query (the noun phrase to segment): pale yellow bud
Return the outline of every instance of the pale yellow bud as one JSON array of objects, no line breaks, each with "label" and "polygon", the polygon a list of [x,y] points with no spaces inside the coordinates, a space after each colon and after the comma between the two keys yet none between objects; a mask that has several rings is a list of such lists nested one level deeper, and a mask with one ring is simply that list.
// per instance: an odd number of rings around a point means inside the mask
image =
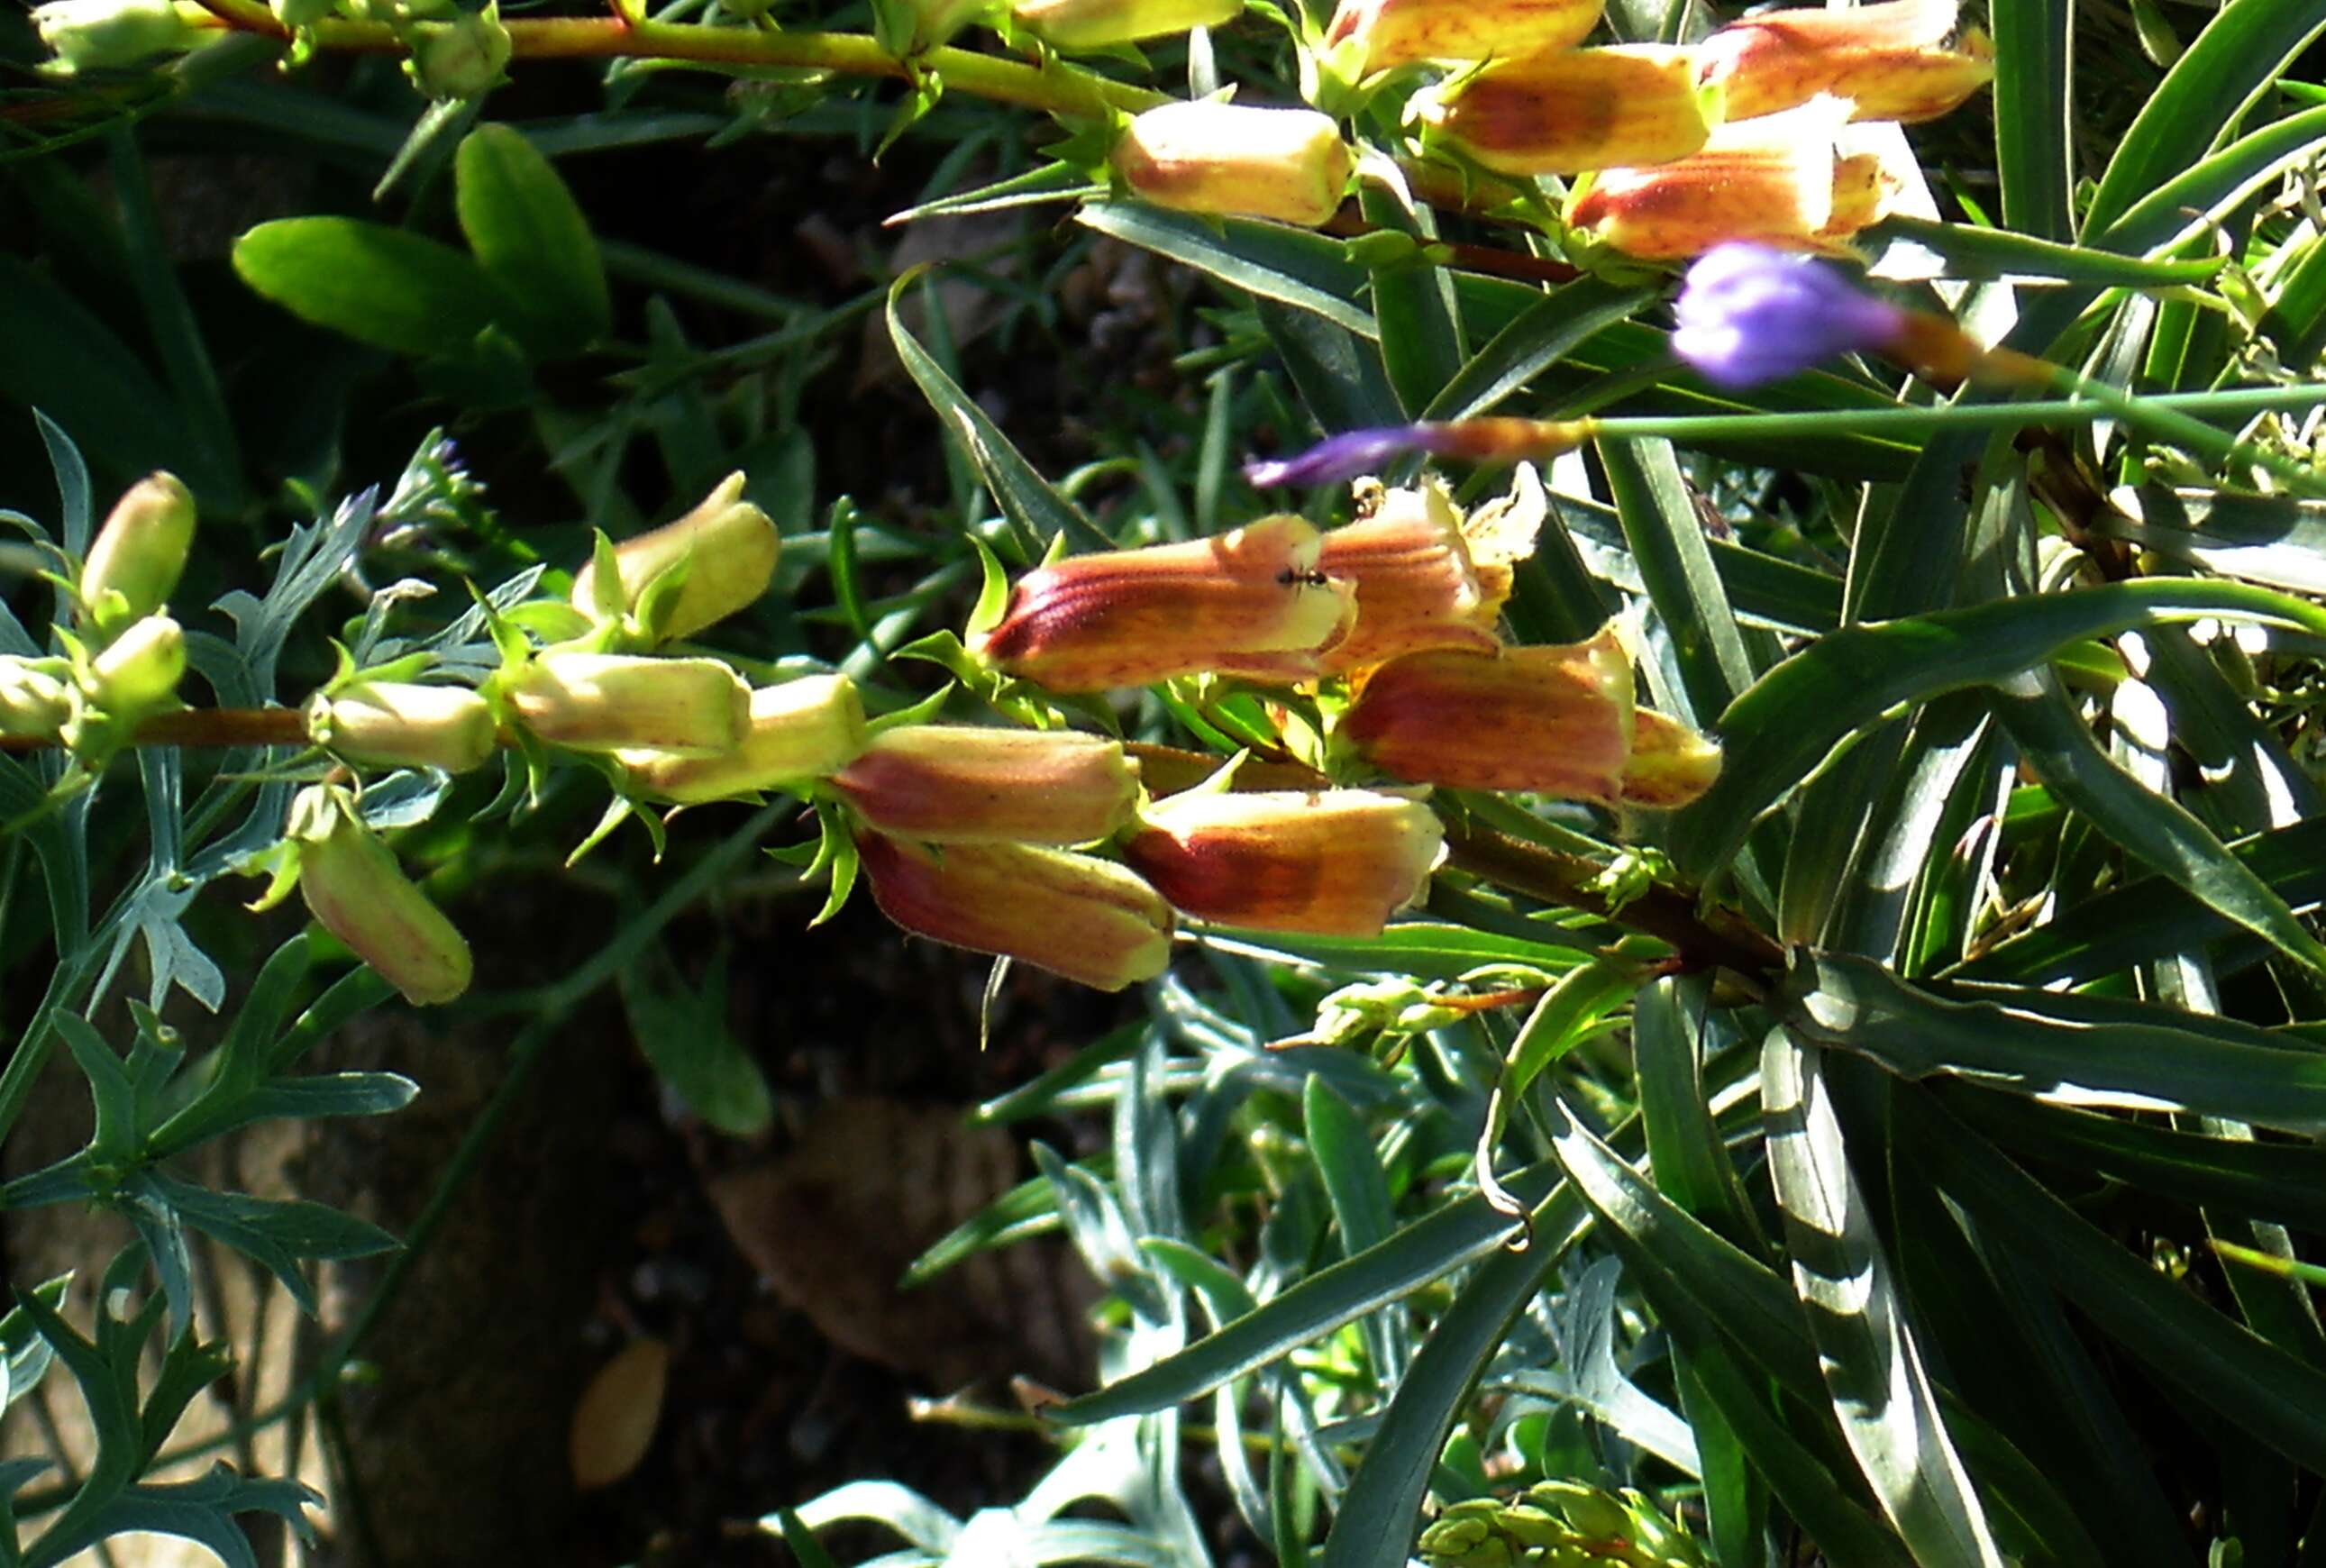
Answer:
[{"label": "pale yellow bud", "polygon": [[750,691],[728,665],[714,660],[632,656],[553,651],[537,656],[507,689],[508,701],[518,717],[539,738],[551,744],[586,752],[615,752],[632,747],[697,756],[727,753],[738,746],[749,727]]},{"label": "pale yellow bud", "polygon": [[352,764],[385,767],[432,767],[456,774],[481,766],[497,750],[498,728],[488,702],[472,690],[456,686],[379,682],[358,683],[329,697],[319,692],[308,705],[307,722],[309,739]]},{"label": "pale yellow bud", "polygon": [[189,556],[197,520],[193,497],[181,482],[167,472],[157,471],[138,481],[116,502],[88,551],[79,579],[79,597],[103,631],[109,633],[162,608],[176,586]]},{"label": "pale yellow bud", "polygon": [[182,629],[172,618],[154,614],[135,622],[96,657],[91,698],[101,711],[117,715],[135,713],[172,698],[188,666]]},{"label": "pale yellow bud", "polygon": [[63,680],[51,672],[37,668],[23,658],[0,656],[0,737],[54,740],[60,738],[72,712],[71,695]]},{"label": "pale yellow bud", "polygon": [[359,820],[352,796],[336,786],[318,785],[302,791],[292,805],[286,836],[297,844],[299,890],[315,919],[416,1006],[449,1002],[466,991],[472,976],[472,957],[461,934],[401,869],[393,852]]},{"label": "pale yellow bud", "polygon": [[828,776],[855,758],[866,744],[866,719],[855,683],[846,675],[822,675],[756,689],[749,696],[749,730],[735,749],[717,756],[677,756],[651,750],[625,750],[616,753],[637,794],[683,804],[751,796],[768,788]]},{"label": "pale yellow bud", "polygon": [[130,67],[158,55],[187,52],[201,41],[204,32],[169,0],[54,0],[34,7],[31,18],[42,42],[56,56],[48,68],[60,74]]},{"label": "pale yellow bud", "polygon": [[1243,9],[1242,0],[1016,0],[1010,8],[1018,22],[1053,47],[1066,51],[1101,49],[1155,38],[1183,34],[1196,27],[1218,26],[1233,20]]},{"label": "pale yellow bud", "polygon": [[1213,101],[1168,104],[1136,116],[1113,149],[1112,164],[1132,193],[1160,207],[1209,215],[1267,218],[1310,227],[1323,225],[1336,213],[1354,169],[1354,157],[1332,119],[1313,110],[1245,107]]},{"label": "pale yellow bud", "polygon": [[[620,582],[619,599],[626,612],[637,609],[651,583],[674,569],[684,572],[674,599],[659,610],[657,626],[647,629],[659,640],[682,639],[748,607],[765,593],[778,560],[780,539],[774,524],[760,508],[740,498],[745,477],[739,471],[721,482],[702,503],[680,518],[619,543],[615,552]],[[597,572],[594,561],[576,574],[570,600],[583,614],[596,614]]]}]

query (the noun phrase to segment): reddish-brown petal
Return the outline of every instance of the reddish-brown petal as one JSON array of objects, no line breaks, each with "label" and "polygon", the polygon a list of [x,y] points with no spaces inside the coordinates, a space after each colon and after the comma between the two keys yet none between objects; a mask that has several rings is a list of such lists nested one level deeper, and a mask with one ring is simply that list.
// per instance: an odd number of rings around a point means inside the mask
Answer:
[{"label": "reddish-brown petal", "polygon": [[1377,935],[1391,913],[1418,898],[1442,849],[1442,829],[1427,805],[1374,791],[1347,790],[1320,793],[1275,792],[1182,795],[1149,808],[1140,830],[1125,841],[1124,858],[1177,908],[1205,919],[1264,930],[1349,936]]},{"label": "reddish-brown petal", "polygon": [[1168,964],[1173,918],[1169,906],[1142,879],[1118,864],[1069,852],[1019,845],[956,844],[936,850],[868,831],[857,835],[857,847],[878,906],[895,924],[947,944],[1013,958],[1105,991],[1159,976]]},{"label": "reddish-brown petal", "polygon": [[1138,774],[1117,741],[1084,733],[912,724],[883,731],[832,781],[869,824],[884,833],[930,842],[1085,843],[1108,838],[1129,820],[1138,794]]},{"label": "reddish-brown petal", "polygon": [[1510,648],[1497,657],[1456,652],[1415,653],[1382,666],[1369,677],[1338,729],[1360,755],[1398,778],[1456,787],[1531,792],[1604,803],[1619,799],[1632,743],[1633,711],[1631,665],[1611,633],[1605,632],[1583,645]]}]

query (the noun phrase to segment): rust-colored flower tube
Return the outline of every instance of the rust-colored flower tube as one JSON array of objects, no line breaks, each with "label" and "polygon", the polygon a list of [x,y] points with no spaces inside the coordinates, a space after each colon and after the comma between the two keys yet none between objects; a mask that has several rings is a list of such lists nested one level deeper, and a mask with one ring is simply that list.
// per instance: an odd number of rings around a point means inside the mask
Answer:
[{"label": "rust-colored flower tube", "polygon": [[1834,238],[1835,137],[1849,110],[1846,101],[1821,97],[1795,109],[1714,129],[1701,153],[1651,168],[1606,168],[1576,187],[1565,214],[1570,227],[1586,231],[1624,253],[1643,258],[1675,259],[1694,256],[1728,240],[1751,240],[1791,249],[1828,249]]},{"label": "rust-colored flower tube", "polygon": [[1507,571],[1498,575],[1495,592],[1483,583],[1456,514],[1441,486],[1384,491],[1371,515],[1325,533],[1318,565],[1328,576],[1354,582],[1357,614],[1349,633],[1323,657],[1324,673],[1341,673],[1364,668],[1413,651],[1448,647],[1491,653],[1500,646],[1494,625],[1510,581]]},{"label": "rust-colored flower tube", "polygon": [[1496,62],[1417,95],[1411,106],[1419,119],[1475,162],[1495,172],[1519,175],[1570,174],[1610,167],[1662,164],[1702,150],[1713,128],[1692,53],[1683,49],[1651,45],[1626,45],[1554,52]]},{"label": "rust-colored flower tube", "polygon": [[1205,793],[1172,797],[1150,806],[1123,848],[1125,860],[1177,909],[1207,920],[1264,930],[1361,937],[1378,934],[1391,914],[1419,897],[1444,847],[1441,825],[1426,804],[1366,789],[1322,792]]},{"label": "rust-colored flower tube", "polygon": [[1698,48],[1702,80],[1722,88],[1726,118],[1743,120],[1788,109],[1825,92],[1850,100],[1857,120],[1914,122],[1947,114],[1993,79],[1993,49],[1986,35],[1973,29],[1951,48],[1944,45],[1959,18],[1958,0],[1888,0],[1843,10],[1806,7],[1764,12],[1721,27]]},{"label": "rust-colored flower tube", "polygon": [[908,931],[955,946],[1011,958],[1110,992],[1158,976],[1168,965],[1173,919],[1170,908],[1145,881],[1118,864],[1067,851],[1019,845],[962,843],[934,849],[866,830],[855,841],[878,905],[891,921]]},{"label": "rust-colored flower tube", "polygon": [[1015,585],[1000,623],[969,636],[969,650],[989,666],[1065,692],[1134,685],[1220,667],[1233,659],[1239,668],[1290,681],[1314,676],[1319,654],[1344,636],[1354,604],[1350,585],[1327,579],[1317,567],[1322,544],[1315,529],[1298,517],[1277,516],[1212,538],[1066,559],[1029,573]]},{"label": "rust-colored flower tube", "polygon": [[1498,656],[1451,651],[1415,653],[1383,665],[1367,679],[1335,734],[1364,758],[1400,779],[1466,788],[1534,793],[1602,803],[1621,799],[1633,735],[1633,693],[1631,663],[1612,633],[1605,631],[1585,644],[1509,648]]},{"label": "rust-colored flower tube", "polygon": [[1138,796],[1138,774],[1118,741],[1091,734],[924,724],[894,727],[877,735],[858,756],[833,775],[833,784],[870,826],[886,834],[928,842],[1087,843],[1110,837],[1129,820]]},{"label": "rust-colored flower tube", "polygon": [[1342,0],[1327,29],[1327,45],[1349,44],[1360,56],[1358,74],[1369,75],[1412,61],[1514,59],[1568,49],[1581,42],[1600,22],[1604,0]]}]

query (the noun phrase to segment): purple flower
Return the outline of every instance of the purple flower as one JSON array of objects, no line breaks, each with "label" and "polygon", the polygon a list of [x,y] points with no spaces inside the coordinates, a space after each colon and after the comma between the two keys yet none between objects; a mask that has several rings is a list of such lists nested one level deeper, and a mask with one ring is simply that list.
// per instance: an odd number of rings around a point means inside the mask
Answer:
[{"label": "purple flower", "polygon": [[1676,304],[1677,326],[1670,339],[1673,352],[1707,379],[1723,387],[1744,387],[1790,376],[1840,353],[1884,349],[1898,340],[1909,320],[1909,311],[1867,294],[1834,269],[1808,256],[1745,242],[1729,242],[1711,249],[1691,265]]},{"label": "purple flower", "polygon": [[1433,427],[1425,423],[1403,426],[1359,429],[1334,436],[1287,459],[1251,461],[1244,469],[1247,479],[1256,487],[1314,486],[1343,482],[1379,469],[1382,465],[1409,451],[1435,450]]}]

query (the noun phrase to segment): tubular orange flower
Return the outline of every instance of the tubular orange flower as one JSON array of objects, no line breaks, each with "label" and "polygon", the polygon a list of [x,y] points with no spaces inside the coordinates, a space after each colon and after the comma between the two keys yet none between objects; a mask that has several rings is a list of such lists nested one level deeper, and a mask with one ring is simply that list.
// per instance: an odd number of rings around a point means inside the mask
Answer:
[{"label": "tubular orange flower", "polygon": [[1413,112],[1438,135],[1488,169],[1510,174],[1572,174],[1605,167],[1661,164],[1703,149],[1715,121],[1697,84],[1697,64],[1688,50],[1653,45],[1626,45],[1547,53],[1495,63],[1419,93],[1412,101]]},{"label": "tubular orange flower", "polygon": [[1483,575],[1444,486],[1431,482],[1414,488],[1371,489],[1369,515],[1325,534],[1319,567],[1331,577],[1349,579],[1355,586],[1357,617],[1347,636],[1334,645],[1322,662],[1324,673],[1347,673],[1420,649],[1453,647],[1491,653],[1500,646],[1494,626],[1512,581],[1507,568]]},{"label": "tubular orange flower", "polygon": [[1568,49],[1583,41],[1601,19],[1604,0],[1342,0],[1327,29],[1326,42],[1332,47],[1354,39],[1359,75],[1371,75],[1410,61],[1511,59]]},{"label": "tubular orange flower", "polygon": [[1651,710],[1635,710],[1633,747],[1621,776],[1619,796],[1623,804],[1652,809],[1672,809],[1689,803],[1707,790],[1717,778],[1722,764],[1722,750],[1716,742],[1693,731],[1672,717]]},{"label": "tubular orange flower", "polygon": [[836,674],[806,677],[750,691],[747,730],[733,749],[709,756],[683,756],[650,749],[626,749],[615,753],[634,794],[684,804],[755,796],[764,789],[827,776],[854,758],[866,743],[866,720],[857,689],[849,676]]},{"label": "tubular orange flower", "polygon": [[1138,796],[1138,773],[1119,741],[1087,734],[926,724],[900,726],[882,732],[851,762],[834,775],[832,782],[867,822],[881,832],[926,842],[1087,843],[1110,837],[1129,820]]},{"label": "tubular orange flower", "polygon": [[1337,210],[1354,165],[1351,153],[1332,118],[1311,109],[1249,107],[1208,100],[1168,104],[1141,113],[1131,121],[1114,147],[1111,162],[1132,193],[1160,207],[1209,215],[1267,218],[1313,228],[1328,221]]},{"label": "tubular orange flower", "polygon": [[1148,884],[1119,864],[1066,851],[1018,845],[955,844],[937,851],[869,831],[857,835],[857,847],[879,907],[892,922],[910,932],[953,945],[1012,958],[1110,992],[1159,975],[1168,963],[1172,910]]},{"label": "tubular orange flower", "polygon": [[1364,759],[1401,779],[1466,788],[1530,792],[1602,803],[1620,800],[1633,745],[1634,713],[1632,665],[1611,630],[1579,645],[1512,647],[1497,656],[1445,650],[1413,654],[1384,664],[1367,679],[1335,734]]},{"label": "tubular orange flower", "polygon": [[1668,259],[1694,256],[1722,242],[1743,239],[1793,249],[1832,250],[1856,228],[1879,216],[1880,201],[1865,199],[1864,171],[1852,167],[1841,176],[1846,198],[1837,212],[1834,137],[1849,115],[1847,101],[1823,96],[1796,108],[1714,129],[1703,151],[1676,162],[1651,167],[1604,170],[1576,186],[1565,213],[1568,223],[1635,257]]},{"label": "tubular orange flower", "polygon": [[1016,583],[1000,622],[967,638],[969,651],[991,668],[1064,691],[1104,690],[1218,668],[1231,662],[1255,677],[1294,681],[1314,677],[1321,653],[1344,636],[1354,612],[1354,588],[1321,573],[1319,535],[1306,521],[1285,515],[1210,538],[1062,560],[1029,573]]},{"label": "tubular orange flower", "polygon": [[1177,908],[1200,918],[1264,930],[1360,937],[1378,934],[1391,914],[1419,898],[1443,850],[1442,827],[1427,805],[1398,796],[1367,790],[1335,790],[1323,793],[1272,792],[1185,794],[1157,803],[1142,814],[1142,827],[1124,842],[1124,859]]},{"label": "tubular orange flower", "polygon": [[1739,121],[1785,110],[1826,92],[1849,99],[1856,119],[1913,122],[1947,114],[1991,80],[1995,71],[1992,45],[1984,33],[1971,29],[1953,48],[1942,47],[1958,22],[1958,0],[1887,0],[1839,11],[1806,7],[1751,15],[1717,30],[1698,47],[1702,80],[1723,88],[1726,118]]}]

